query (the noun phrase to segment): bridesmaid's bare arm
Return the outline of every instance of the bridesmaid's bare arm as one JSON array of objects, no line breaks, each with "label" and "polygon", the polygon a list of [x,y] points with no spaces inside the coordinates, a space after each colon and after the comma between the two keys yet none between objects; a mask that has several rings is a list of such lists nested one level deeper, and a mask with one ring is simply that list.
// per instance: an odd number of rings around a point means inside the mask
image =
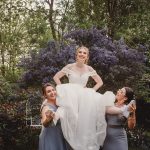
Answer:
[{"label": "bridesmaid's bare arm", "polygon": [[115,114],[113,115],[118,114],[120,114],[124,111],[120,108],[115,106],[106,106],[106,113],[109,114]]}]

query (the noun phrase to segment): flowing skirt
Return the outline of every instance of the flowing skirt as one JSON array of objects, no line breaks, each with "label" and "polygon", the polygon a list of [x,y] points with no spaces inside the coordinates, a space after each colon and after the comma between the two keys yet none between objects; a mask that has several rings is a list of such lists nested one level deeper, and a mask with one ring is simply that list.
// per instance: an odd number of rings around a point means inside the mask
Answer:
[{"label": "flowing skirt", "polygon": [[105,110],[105,106],[110,106],[114,105],[115,95],[111,92],[107,92],[103,95],[97,92],[90,88],[84,88],[77,84],[73,84],[69,83],[67,84],[63,84],[59,85],[56,87],[57,93],[57,98],[56,102],[59,107],[56,113],[58,113],[60,117],[62,130],[65,138],[74,150],[99,150],[99,147],[104,144],[103,143],[106,136],[106,131]]}]

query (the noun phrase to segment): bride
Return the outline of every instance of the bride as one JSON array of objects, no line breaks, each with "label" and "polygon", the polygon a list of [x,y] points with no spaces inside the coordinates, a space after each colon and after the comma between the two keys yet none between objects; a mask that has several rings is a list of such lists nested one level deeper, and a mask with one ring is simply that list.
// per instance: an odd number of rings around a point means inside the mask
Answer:
[{"label": "bride", "polygon": [[[99,150],[99,148],[103,143],[106,135],[105,106],[110,106],[114,105],[115,95],[111,92],[107,92],[103,95],[97,92],[96,91],[104,84],[101,78],[92,67],[87,64],[89,57],[89,52],[88,48],[81,46],[76,51],[76,63],[66,65],[65,67],[54,76],[54,80],[57,85],[56,90],[57,88],[57,98],[56,102],[59,107],[57,113],[60,117],[62,129],[64,136],[68,142],[74,150]],[[90,76],[93,78],[96,84],[93,88],[87,88],[86,85]],[[69,80],[69,84],[61,84],[60,79],[66,75]]]}]

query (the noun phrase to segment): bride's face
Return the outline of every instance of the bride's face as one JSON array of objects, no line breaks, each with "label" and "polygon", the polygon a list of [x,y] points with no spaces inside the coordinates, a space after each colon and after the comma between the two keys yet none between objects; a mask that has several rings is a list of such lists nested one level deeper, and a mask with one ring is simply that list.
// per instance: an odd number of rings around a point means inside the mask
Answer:
[{"label": "bride's face", "polygon": [[84,48],[82,48],[82,47],[78,49],[76,55],[76,61],[79,62],[86,63],[86,61],[87,61],[89,57],[89,53],[88,49]]}]

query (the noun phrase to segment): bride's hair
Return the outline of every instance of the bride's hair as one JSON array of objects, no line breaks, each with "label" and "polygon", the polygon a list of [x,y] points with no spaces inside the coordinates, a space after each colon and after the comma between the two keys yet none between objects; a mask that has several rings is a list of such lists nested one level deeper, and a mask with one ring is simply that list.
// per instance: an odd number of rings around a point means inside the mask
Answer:
[{"label": "bride's hair", "polygon": [[[76,51],[76,57],[77,57],[77,53],[78,53],[80,49],[85,49],[87,52],[88,57],[85,61],[85,64],[88,64],[89,56],[89,49],[88,48],[84,46],[81,46],[77,48]],[[77,60],[77,58],[75,59]]]}]

